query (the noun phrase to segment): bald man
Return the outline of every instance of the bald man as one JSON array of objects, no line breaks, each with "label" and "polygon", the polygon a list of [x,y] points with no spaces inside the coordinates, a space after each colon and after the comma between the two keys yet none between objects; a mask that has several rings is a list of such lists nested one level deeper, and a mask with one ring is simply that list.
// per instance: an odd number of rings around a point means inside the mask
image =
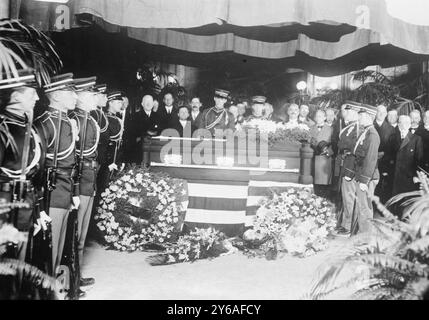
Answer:
[{"label": "bald man", "polygon": [[410,113],[411,125],[410,130],[414,135],[421,125],[421,115],[420,111],[416,110],[412,110]]},{"label": "bald man", "polygon": [[390,138],[395,132],[395,128],[389,124],[386,118],[388,113],[387,108],[383,105],[379,105],[377,108],[376,118],[374,122],[374,126],[380,138],[380,142],[378,160],[378,168],[380,172],[380,180],[375,190],[375,195],[377,195],[384,204],[390,197],[391,195],[391,188],[393,181],[393,172],[394,168],[391,164],[388,151],[389,145],[388,145]]},{"label": "bald man", "polygon": [[[143,109],[139,114],[138,122],[136,126],[138,133],[137,138],[138,150],[142,150],[143,144],[144,139],[149,136],[155,136],[160,134],[160,119],[159,114],[153,111],[154,105],[154,98],[150,95],[145,95],[142,99],[141,105]],[[140,152],[138,160],[137,158],[137,163],[142,161],[141,154]]]},{"label": "bald man", "polygon": [[141,114],[140,125],[140,129],[141,137],[143,138],[147,136],[154,136],[160,134],[160,122],[161,120],[159,114],[153,111],[154,105],[154,101],[152,95],[146,95],[142,98],[142,102],[141,104],[143,108],[143,112]]}]

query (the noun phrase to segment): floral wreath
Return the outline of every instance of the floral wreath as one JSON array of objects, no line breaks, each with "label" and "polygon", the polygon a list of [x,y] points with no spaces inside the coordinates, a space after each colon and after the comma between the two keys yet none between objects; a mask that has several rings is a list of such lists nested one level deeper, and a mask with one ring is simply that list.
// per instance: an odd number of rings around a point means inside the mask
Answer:
[{"label": "floral wreath", "polygon": [[263,243],[263,254],[273,250],[276,252],[286,252],[293,255],[304,257],[326,249],[328,236],[332,233],[336,225],[335,206],[327,200],[314,194],[311,188],[290,188],[286,191],[281,193],[273,192],[270,197],[262,200],[261,205],[257,212],[252,229],[248,230],[243,236],[248,246],[254,244],[258,247]]},{"label": "floral wreath", "polygon": [[162,245],[176,240],[181,231],[186,211],[187,195],[187,186],[184,180],[172,178],[165,173],[157,172],[151,172],[142,167],[135,166],[125,170],[112,181],[109,186],[101,195],[101,200],[95,217],[98,229],[102,232],[104,239],[109,247],[123,251],[132,251],[144,249],[151,245]]}]

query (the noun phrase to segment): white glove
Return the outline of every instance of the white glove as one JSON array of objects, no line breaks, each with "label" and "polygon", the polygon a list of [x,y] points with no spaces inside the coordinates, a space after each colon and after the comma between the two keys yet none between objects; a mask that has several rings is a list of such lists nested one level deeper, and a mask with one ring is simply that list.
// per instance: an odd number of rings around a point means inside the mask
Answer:
[{"label": "white glove", "polygon": [[367,185],[363,183],[359,183],[359,186],[360,190],[364,192],[368,191],[368,187]]},{"label": "white glove", "polygon": [[75,139],[75,141],[79,141],[79,131],[77,123],[75,119],[70,119],[70,121],[72,128],[72,132],[73,136]]},{"label": "white glove", "polygon": [[125,166],[125,163],[122,163],[120,169],[119,170],[120,172],[124,170]]},{"label": "white glove", "polygon": [[417,177],[413,177],[413,181],[415,184],[420,183],[420,179]]},{"label": "white glove", "polygon": [[352,179],[351,178],[346,176],[346,177],[343,178],[347,181],[351,181]]},{"label": "white glove", "polygon": [[116,164],[114,163],[110,164],[108,167],[109,171],[118,170],[118,168]]},{"label": "white glove", "polygon": [[72,202],[72,208],[70,209],[78,209],[80,204],[80,198],[78,196],[74,196],[72,200],[73,204]]},{"label": "white glove", "polygon": [[45,232],[47,229],[47,223],[51,223],[52,221],[52,219],[47,215],[45,211],[41,211],[43,212],[40,212],[40,217],[38,218],[34,227],[34,230],[33,235],[36,235],[39,231],[43,229]]}]

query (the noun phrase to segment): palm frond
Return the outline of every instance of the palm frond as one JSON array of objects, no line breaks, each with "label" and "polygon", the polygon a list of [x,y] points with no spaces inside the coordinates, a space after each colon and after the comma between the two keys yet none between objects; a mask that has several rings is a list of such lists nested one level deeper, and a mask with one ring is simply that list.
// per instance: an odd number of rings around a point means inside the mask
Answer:
[{"label": "palm frond", "polygon": [[429,256],[429,235],[427,235],[422,238],[416,240],[410,243],[406,246],[405,245],[404,251],[411,251],[413,252],[422,254],[427,256],[428,254]]},{"label": "palm frond", "polygon": [[373,105],[378,105],[382,104],[389,108],[395,103],[397,98],[399,95],[399,89],[396,87],[389,84],[382,83],[378,82],[373,82],[369,83],[365,83],[355,90],[353,92],[351,99],[358,102]]},{"label": "palm frond", "polygon": [[[9,54],[5,56],[16,60],[16,56],[20,57],[21,61],[25,61],[25,65],[35,69],[37,79],[40,84],[49,83],[50,79],[50,75],[57,73],[62,67],[62,62],[56,50],[53,42],[42,32],[31,26],[25,24],[17,20],[8,20],[4,21],[0,21],[0,37],[3,47],[15,53],[15,57]],[[14,66],[14,62],[8,59],[9,65],[3,64],[3,69],[6,71]],[[25,68],[20,62],[19,67]],[[3,49],[3,53],[8,52]]]},{"label": "palm frond", "polygon": [[369,70],[360,70],[362,71],[355,72],[353,75],[353,80],[365,82],[366,81],[371,80],[378,83],[390,84],[391,82],[385,75],[380,72]]},{"label": "palm frond", "polygon": [[44,273],[37,268],[29,264],[19,260],[13,259],[0,259],[0,275],[14,275],[18,273],[24,274],[24,279],[36,286],[44,289],[48,289],[52,291],[56,291],[60,287],[58,281],[54,278]]}]

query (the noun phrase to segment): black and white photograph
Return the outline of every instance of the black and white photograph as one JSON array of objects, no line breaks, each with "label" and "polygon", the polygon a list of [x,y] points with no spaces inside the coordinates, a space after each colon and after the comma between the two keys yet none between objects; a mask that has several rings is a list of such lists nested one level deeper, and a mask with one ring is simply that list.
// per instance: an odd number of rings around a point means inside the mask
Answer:
[{"label": "black and white photograph", "polygon": [[161,319],[266,317],[270,311],[264,300],[429,300],[429,0],[0,0],[0,300],[126,300],[165,301],[155,308]]}]

